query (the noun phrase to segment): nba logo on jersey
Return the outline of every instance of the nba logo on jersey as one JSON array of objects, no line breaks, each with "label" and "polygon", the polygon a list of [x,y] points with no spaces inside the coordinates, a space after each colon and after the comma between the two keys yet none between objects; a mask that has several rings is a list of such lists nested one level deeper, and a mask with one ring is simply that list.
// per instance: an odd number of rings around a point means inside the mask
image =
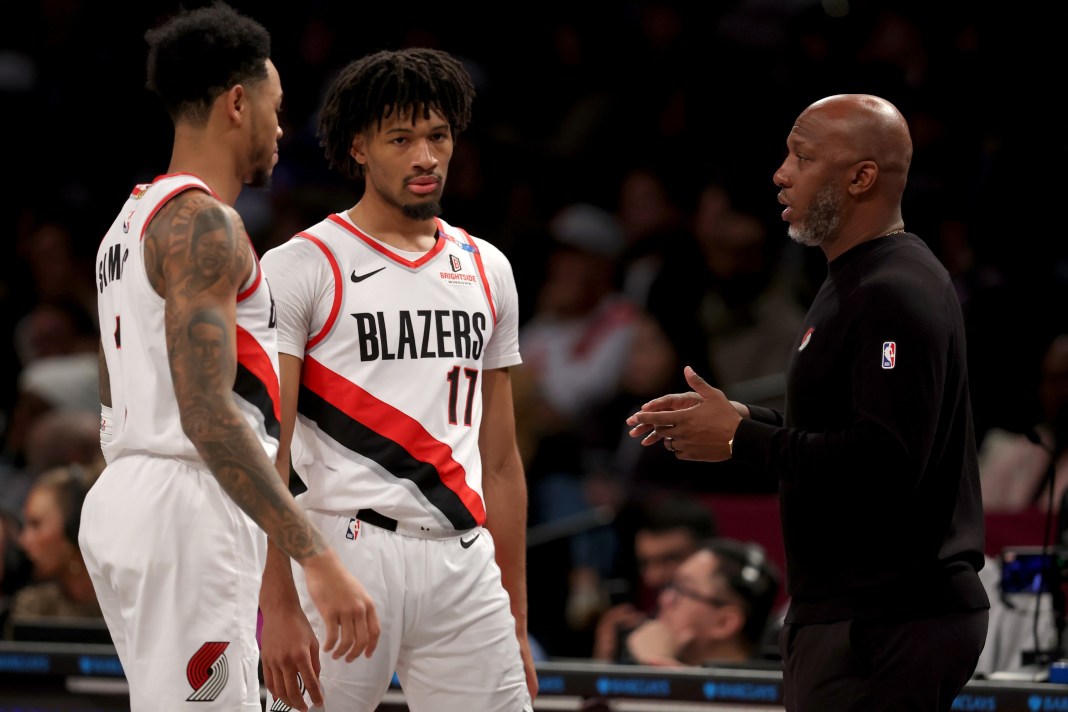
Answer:
[{"label": "nba logo on jersey", "polygon": [[461,269],[461,263],[458,257],[454,255],[449,255],[449,259],[451,267],[454,272],[459,272]]},{"label": "nba logo on jersey", "polygon": [[354,540],[358,537],[360,528],[360,521],[355,518],[350,518],[347,528],[346,535],[346,539],[350,540]]},{"label": "nba logo on jersey", "polygon": [[892,341],[883,342],[882,351],[882,369],[894,369],[896,362],[896,343]]}]

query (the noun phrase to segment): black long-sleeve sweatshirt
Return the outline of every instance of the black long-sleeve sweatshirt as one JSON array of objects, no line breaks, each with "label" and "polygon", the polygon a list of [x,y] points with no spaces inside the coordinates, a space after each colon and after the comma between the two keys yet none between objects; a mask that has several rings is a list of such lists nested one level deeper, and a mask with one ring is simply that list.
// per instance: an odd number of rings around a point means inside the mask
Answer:
[{"label": "black long-sleeve sweatshirt", "polygon": [[739,426],[733,442],[733,458],[775,472],[779,479],[788,591],[792,597],[787,621],[812,624],[868,616],[913,618],[990,606],[976,572],[983,566],[984,522],[966,363],[965,331],[960,306],[947,271],[920,238],[906,232],[865,242],[834,259],[807,316],[789,364],[785,414],[758,407]]}]

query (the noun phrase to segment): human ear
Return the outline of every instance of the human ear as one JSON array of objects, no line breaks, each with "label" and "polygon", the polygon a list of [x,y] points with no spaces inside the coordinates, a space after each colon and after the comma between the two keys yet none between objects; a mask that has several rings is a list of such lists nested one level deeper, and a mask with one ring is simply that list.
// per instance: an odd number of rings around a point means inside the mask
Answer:
[{"label": "human ear", "polygon": [[870,190],[877,180],[879,171],[878,165],[874,161],[868,160],[864,160],[859,162],[852,167],[848,189],[851,195],[857,195]]},{"label": "human ear", "polygon": [[716,618],[713,626],[717,639],[724,640],[740,635],[745,626],[745,614],[741,606],[732,604],[720,608],[719,614]]},{"label": "human ear", "polygon": [[235,84],[225,93],[226,110],[227,116],[233,120],[239,122],[248,98],[243,86],[239,84]]},{"label": "human ear", "polygon": [[357,132],[353,137],[349,152],[351,157],[355,160],[357,164],[362,165],[366,164],[366,155],[363,150],[363,135]]}]

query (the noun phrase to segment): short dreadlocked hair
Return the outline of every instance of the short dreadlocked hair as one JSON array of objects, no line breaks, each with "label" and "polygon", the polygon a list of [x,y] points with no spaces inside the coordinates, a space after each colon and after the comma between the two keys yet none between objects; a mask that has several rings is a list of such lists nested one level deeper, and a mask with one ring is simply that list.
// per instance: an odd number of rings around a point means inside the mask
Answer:
[{"label": "short dreadlocked hair", "polygon": [[455,139],[469,124],[475,91],[470,75],[459,60],[444,51],[426,48],[410,48],[399,50],[383,50],[354,61],[344,68],[329,89],[319,119],[319,137],[330,167],[351,178],[363,177],[362,168],[350,154],[352,142],[356,135],[398,112],[402,115],[410,113],[414,124],[419,117],[428,118],[432,109],[447,119]]},{"label": "short dreadlocked hair", "polygon": [[198,123],[206,122],[215,99],[235,85],[265,80],[268,76],[266,62],[270,54],[271,44],[269,32],[258,22],[240,14],[223,2],[217,2],[213,5],[177,14],[162,25],[146,32],[145,38],[149,46],[146,87],[159,96],[172,120],[186,119]]}]

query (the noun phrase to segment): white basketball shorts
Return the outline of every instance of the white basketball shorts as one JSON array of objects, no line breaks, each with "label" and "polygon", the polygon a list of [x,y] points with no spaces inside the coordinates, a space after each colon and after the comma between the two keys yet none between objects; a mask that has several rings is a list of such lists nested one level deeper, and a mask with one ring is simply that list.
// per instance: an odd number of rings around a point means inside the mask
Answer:
[{"label": "white basketball shorts", "polygon": [[258,594],[266,552],[266,536],[221,488],[212,474],[173,459],[126,455],[110,464],[92,487],[83,505],[79,542],[106,621],[128,681],[132,712],[150,711],[262,710],[258,677],[259,653],[256,638]]},{"label": "white basketball shorts", "polygon": [[[390,531],[347,516],[311,511],[308,515],[373,598],[381,627],[380,641],[371,659],[361,656],[350,664],[321,652],[321,681],[326,712],[375,712],[396,671],[408,708],[415,712],[520,712],[532,710],[508,595],[502,584],[490,531],[480,528],[459,534],[408,530]],[[308,595],[302,570],[294,565],[294,576],[304,609],[320,642],[324,639],[324,627]],[[289,709],[269,698],[267,709]]]}]

